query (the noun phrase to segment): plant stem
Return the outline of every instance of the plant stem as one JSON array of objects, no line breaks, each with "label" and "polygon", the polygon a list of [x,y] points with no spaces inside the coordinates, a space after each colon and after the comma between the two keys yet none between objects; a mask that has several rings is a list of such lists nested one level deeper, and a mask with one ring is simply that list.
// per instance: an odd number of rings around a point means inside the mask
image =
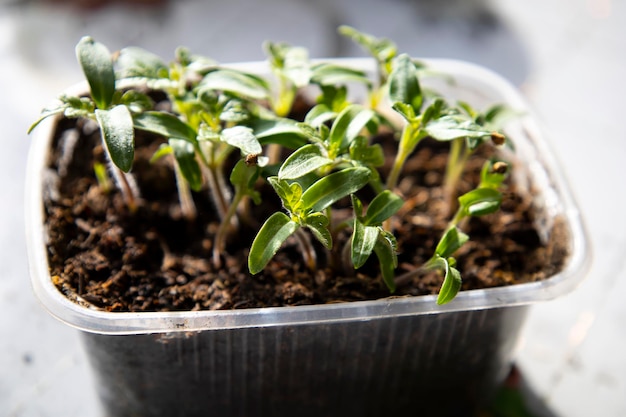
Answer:
[{"label": "plant stem", "polygon": [[131,213],[135,213],[138,207],[137,203],[138,195],[137,187],[132,177],[124,172],[113,163],[108,154],[105,151],[109,168],[116,183],[121,192],[126,205],[129,209]]},{"label": "plant stem", "polygon": [[197,216],[197,211],[193,200],[188,182],[184,178],[180,169],[178,163],[174,162],[175,168],[174,170],[177,187],[178,195],[182,213],[185,218],[189,221],[193,221]]},{"label": "plant stem", "polygon": [[461,138],[453,140],[450,147],[450,151],[444,182],[444,194],[449,212],[454,211],[456,193],[459,181],[470,153],[465,145],[465,140]]},{"label": "plant stem", "polygon": [[225,218],[228,207],[225,196],[224,195],[223,190],[220,186],[216,167],[210,166],[203,166],[207,180],[210,195],[215,205],[220,220],[223,220]]},{"label": "plant stem", "polygon": [[392,191],[396,188],[399,178],[401,172],[405,162],[408,156],[404,144],[408,141],[408,137],[412,135],[412,130],[409,123],[403,129],[399,147],[390,173],[387,179],[386,185],[388,189]]},{"label": "plant stem", "polygon": [[225,249],[228,230],[232,224],[232,220],[236,213],[239,204],[245,195],[238,190],[235,195],[222,220],[215,236],[213,248],[213,263],[216,268],[221,268],[221,256]]},{"label": "plant stem", "polygon": [[300,247],[304,262],[306,266],[311,272],[315,272],[317,268],[317,256],[315,250],[311,244],[311,240],[309,236],[302,228],[298,228],[294,234],[295,237]]}]

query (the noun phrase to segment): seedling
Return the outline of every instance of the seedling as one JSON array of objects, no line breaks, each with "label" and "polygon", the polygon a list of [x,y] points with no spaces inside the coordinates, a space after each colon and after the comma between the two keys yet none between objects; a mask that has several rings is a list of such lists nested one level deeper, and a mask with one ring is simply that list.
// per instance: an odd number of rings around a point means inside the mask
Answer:
[{"label": "seedling", "polygon": [[[398,55],[396,45],[344,26],[340,30],[374,55],[378,69],[377,80],[371,80],[365,73],[335,64],[310,60],[305,49],[282,43],[264,43],[274,81],[224,66],[180,48],[171,64],[140,48],[125,48],[113,57],[103,45],[84,37],[77,47],[77,55],[90,86],[90,97],[62,97],[58,106],[43,112],[40,120],[60,112],[67,117],[85,117],[98,121],[107,154],[116,170],[124,174],[119,184],[131,183],[135,128],[164,137],[165,141],[151,159],[169,158],[177,181],[182,212],[191,223],[196,215],[193,193],[209,191],[220,221],[212,247],[211,260],[216,268],[221,267],[227,240],[246,221],[244,208],[249,202],[264,203],[259,184],[267,182],[282,204],[282,209],[271,214],[262,224],[249,248],[248,267],[252,276],[261,272],[288,240],[299,244],[306,269],[316,271],[319,258],[336,268],[338,275],[345,272],[337,263],[359,270],[375,253],[383,281],[392,293],[396,289],[397,243],[394,233],[394,218],[405,202],[396,189],[407,161],[426,137],[452,143],[446,178],[451,213],[456,209],[430,260],[422,267],[442,270],[443,282],[437,303],[450,302],[462,286],[454,255],[470,237],[461,231],[465,218],[492,213],[500,208],[502,185],[509,167],[501,162],[488,162],[475,189],[458,197],[458,208],[453,206],[457,185],[469,154],[486,142],[499,146],[507,140],[494,126],[501,111],[497,106],[481,114],[466,103],[448,103],[445,98],[421,89],[420,74],[424,67],[405,54]],[[388,176],[380,174],[386,159],[382,147],[371,139],[383,129],[396,128],[398,143]],[[318,95],[302,122],[290,117],[295,98],[305,90]],[[365,87],[370,97],[367,104],[352,103],[350,88],[356,84]],[[402,126],[395,127],[379,110],[385,104],[401,116]],[[168,98],[170,108],[157,107],[145,88]],[[108,182],[105,170],[96,165],[96,174],[104,192]],[[335,244],[341,232],[351,234],[340,246]],[[336,212],[352,209],[350,216],[339,219]],[[129,207],[141,203],[128,196]]]}]

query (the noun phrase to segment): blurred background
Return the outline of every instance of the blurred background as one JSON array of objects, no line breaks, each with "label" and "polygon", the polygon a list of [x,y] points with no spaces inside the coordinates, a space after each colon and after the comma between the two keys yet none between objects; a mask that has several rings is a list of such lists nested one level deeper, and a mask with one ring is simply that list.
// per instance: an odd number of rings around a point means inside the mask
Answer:
[{"label": "blurred background", "polygon": [[523,383],[517,385],[525,403],[523,411],[513,411],[506,416],[626,417],[626,318],[626,244],[625,187],[626,133],[622,126],[626,89],[626,3],[622,0],[250,0],[208,1],[180,0],[0,0],[0,173],[6,193],[0,204],[0,416],[19,417],[50,416],[100,417],[89,370],[76,333],[47,315],[31,292],[25,248],[23,203],[25,164],[30,140],[25,132],[42,107],[66,87],[82,78],[74,56],[74,46],[82,35],[89,34],[113,50],[130,45],[142,46],[169,60],[178,44],[222,62],[263,59],[262,40],[275,40],[308,47],[312,57],[363,56],[362,51],[337,35],[336,26],[347,24],[374,35],[393,39],[402,51],[417,57],[441,57],[467,60],[491,68],[519,87],[543,123],[584,215],[594,247],[594,261],[586,280],[573,294],[534,307],[526,327],[517,363]]}]

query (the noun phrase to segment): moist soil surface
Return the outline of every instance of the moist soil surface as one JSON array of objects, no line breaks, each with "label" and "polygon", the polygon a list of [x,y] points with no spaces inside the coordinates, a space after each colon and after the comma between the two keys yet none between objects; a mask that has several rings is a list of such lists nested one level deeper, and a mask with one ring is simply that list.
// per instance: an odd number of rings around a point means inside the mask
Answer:
[{"label": "moist soil surface", "polygon": [[[407,199],[393,224],[398,243],[397,290],[392,296],[382,281],[375,256],[356,272],[342,261],[340,248],[345,246],[350,231],[339,232],[334,240],[334,252],[330,254],[317,246],[318,270],[307,270],[296,241],[288,240],[263,272],[251,277],[247,269],[247,251],[259,226],[274,212],[281,209],[279,199],[268,193],[263,193],[263,204],[257,206],[250,202],[232,231],[219,268],[212,261],[213,237],[220,223],[207,190],[192,194],[199,214],[195,220],[187,220],[181,213],[171,160],[164,158],[154,163],[148,161],[164,139],[138,132],[132,176],[140,195],[135,212],[129,210],[121,193],[114,189],[107,193],[94,176],[94,162],[105,164],[99,133],[91,123],[61,119],[55,136],[44,180],[46,224],[50,270],[54,284],[70,299],[90,307],[111,311],[157,311],[227,309],[331,303],[438,293],[443,277],[436,271],[426,272],[419,269],[431,256],[451,216],[442,185],[448,150],[448,145],[425,139],[407,163],[397,191]],[[535,224],[539,215],[532,206],[533,196],[520,193],[510,180],[506,185],[502,207],[498,213],[470,219],[461,226],[471,239],[455,255],[463,280],[463,290],[509,285],[545,279],[560,270],[567,256],[567,230],[557,217],[547,240],[541,240]],[[457,193],[467,192],[476,186],[483,163],[494,151],[486,145],[469,162]],[[377,138],[392,157],[395,143],[391,137]],[[351,214],[347,200],[337,212],[337,222]]]}]

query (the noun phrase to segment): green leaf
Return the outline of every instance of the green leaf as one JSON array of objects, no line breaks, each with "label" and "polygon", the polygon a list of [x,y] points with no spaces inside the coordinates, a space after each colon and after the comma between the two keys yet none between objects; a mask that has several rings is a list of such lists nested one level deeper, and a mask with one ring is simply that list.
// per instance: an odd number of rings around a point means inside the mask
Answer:
[{"label": "green leaf", "polygon": [[167,155],[173,154],[173,150],[171,146],[167,143],[162,143],[159,147],[155,152],[150,159],[150,163],[154,163]]},{"label": "green leaf", "polygon": [[197,191],[201,190],[203,179],[201,169],[195,157],[195,150],[193,145],[186,140],[175,138],[170,138],[168,142],[173,151],[175,158],[183,176],[190,186],[192,190]]},{"label": "green leaf", "polygon": [[376,196],[369,205],[366,212],[364,224],[368,226],[374,226],[381,225],[386,220],[397,212],[401,208],[404,203],[403,199],[389,190],[385,190]]},{"label": "green leaf", "polygon": [[458,200],[465,213],[471,216],[480,216],[496,212],[499,208],[502,200],[502,194],[497,190],[490,188],[477,188],[459,197]]},{"label": "green leaf", "polygon": [[283,74],[298,88],[303,87],[310,83],[311,73],[309,62],[308,49],[301,47],[289,47],[284,50]]},{"label": "green leaf", "polygon": [[429,263],[431,267],[435,267],[441,269],[444,273],[444,280],[437,298],[437,304],[442,305],[447,303],[456,297],[461,288],[462,282],[461,276],[459,271],[450,264],[455,260],[453,258],[445,259],[447,258],[437,257],[430,261]]},{"label": "green leaf", "polygon": [[124,104],[128,106],[132,113],[140,113],[148,111],[154,107],[154,103],[152,99],[146,94],[142,92],[135,90],[128,90],[122,94],[120,100],[120,104]]},{"label": "green leaf", "polygon": [[230,178],[230,182],[237,188],[244,190],[248,194],[252,194],[248,191],[252,191],[254,184],[258,178],[259,174],[259,167],[256,165],[248,165],[244,159],[239,160],[231,172]]},{"label": "green leaf", "polygon": [[422,118],[422,125],[428,124],[431,120],[440,118],[443,111],[446,105],[443,99],[437,97],[432,103],[427,106],[423,113]]},{"label": "green leaf", "polygon": [[323,156],[319,147],[312,144],[304,146],[293,153],[284,161],[278,173],[278,177],[282,179],[296,179],[327,165],[331,164],[333,161]]},{"label": "green leaf", "polygon": [[122,49],[116,62],[117,64],[119,76],[124,78],[131,77],[138,77],[154,79],[165,78],[168,76],[168,67],[159,56],[138,47],[127,47]]},{"label": "green leaf", "polygon": [[248,261],[248,266],[251,274],[257,274],[263,269],[287,239],[290,236],[298,229],[298,224],[290,219],[285,213],[277,212],[269,217],[260,229],[251,246]]},{"label": "green leaf", "polygon": [[352,194],[351,197],[352,204],[353,206],[353,210],[357,219],[361,220],[361,219],[363,215],[363,205],[359,198],[356,195]]},{"label": "green leaf", "polygon": [[304,206],[303,205],[302,198],[303,194],[301,185],[298,183],[293,183],[291,184],[285,180],[282,180],[277,177],[268,177],[267,180],[274,189],[282,202],[284,207],[292,214],[302,214]]},{"label": "green leaf", "polygon": [[197,146],[197,134],[195,130],[176,116],[169,113],[153,111],[135,114],[133,118],[134,122],[134,126],[138,129],[151,132],[162,136],[166,138],[172,138],[183,139]]},{"label": "green leaf", "polygon": [[354,219],[354,227],[351,242],[351,258],[354,268],[357,269],[363,266],[373,251],[378,239],[379,231],[378,227],[370,226],[366,226],[357,219]]},{"label": "green leaf", "polygon": [[311,82],[324,86],[329,85],[333,86],[340,85],[344,85],[350,83],[362,83],[369,87],[371,87],[372,82],[363,71],[345,67],[339,65],[328,63],[318,63],[320,64],[313,65],[311,69],[313,74],[311,78]]},{"label": "green leaf", "polygon": [[331,128],[329,139],[329,153],[331,158],[335,157],[355,139],[374,116],[374,112],[359,105],[353,104],[342,111],[337,117]]},{"label": "green leaf", "polygon": [[335,172],[322,178],[309,187],[302,195],[302,202],[305,208],[313,211],[318,212],[323,210],[342,198],[347,196],[357,191],[367,184],[370,176],[370,169],[359,167],[352,167]]},{"label": "green leaf", "polygon": [[96,109],[95,114],[100,127],[107,150],[111,158],[112,162],[124,172],[129,172],[132,166],[134,158],[134,133],[132,116],[128,108],[122,104],[109,110]]},{"label": "green leaf", "polygon": [[258,76],[231,69],[221,68],[221,69],[210,72],[203,79],[199,86],[198,95],[204,94],[204,90],[221,91],[240,97],[258,100],[268,99],[269,95],[269,86],[265,80]]},{"label": "green leaf", "polygon": [[432,120],[425,125],[425,130],[428,134],[428,135],[437,140],[446,141],[462,138],[485,138],[491,136],[491,130],[485,128],[475,123],[471,120],[456,116],[446,115],[445,116]]},{"label": "green leaf", "polygon": [[359,31],[349,26],[343,25],[339,27],[339,33],[343,35],[351,38],[354,42],[358,44],[372,56],[376,58],[381,63],[386,63],[396,56],[397,51],[397,47],[391,40],[384,38],[380,39],[368,34]]},{"label": "green leaf", "polygon": [[391,103],[401,102],[410,105],[413,109],[415,114],[419,114],[423,102],[423,98],[418,78],[418,72],[416,66],[408,55],[402,54],[397,59],[389,80],[389,92]]},{"label": "green leaf", "polygon": [[330,231],[328,230],[329,220],[327,216],[322,213],[317,212],[307,215],[304,219],[303,226],[306,226],[313,234],[322,245],[329,250],[332,249],[332,237]]},{"label": "green leaf", "polygon": [[394,279],[395,277],[395,269],[397,265],[396,245],[392,235],[385,233],[379,233],[378,238],[374,247],[374,251],[377,255],[383,280],[391,293],[395,292],[396,286]]},{"label": "green leaf", "polygon": [[[487,188],[498,189],[506,179],[508,175],[508,164],[499,161],[492,160],[485,162],[481,171],[481,179],[480,183],[479,188]],[[505,167],[506,171],[502,173],[494,171],[494,167]]]},{"label": "green leaf", "polygon": [[456,227],[450,227],[442,237],[439,242],[435,250],[436,254],[443,258],[447,258],[454,254],[459,248],[469,240],[469,236],[461,231]]},{"label": "green leaf", "polygon": [[407,122],[412,123],[416,122],[416,114],[414,109],[411,105],[401,102],[396,102],[392,105],[392,109],[401,115]]},{"label": "green leaf", "polygon": [[318,97],[317,100],[319,104],[327,106],[332,112],[338,113],[345,109],[345,108],[352,103],[348,99],[348,95],[347,86],[321,85],[320,88],[322,92],[321,96]]},{"label": "green leaf", "polygon": [[318,104],[309,111],[305,117],[304,122],[309,125],[316,128],[334,118],[338,115],[327,106],[328,105],[322,104]]},{"label": "green leaf", "polygon": [[115,90],[115,75],[111,55],[108,49],[102,44],[95,41],[90,37],[86,36],[81,39],[76,47],[76,55],[85,76],[90,86],[91,95],[98,108],[104,110],[108,109],[111,104]]},{"label": "green leaf", "polygon": [[273,143],[279,144],[287,148],[294,149],[301,147],[307,143],[307,136],[295,121],[287,119],[278,119],[274,120],[262,119],[254,119],[249,125],[253,130],[254,134],[262,145]]},{"label": "green leaf", "polygon": [[57,115],[62,113],[65,111],[66,107],[65,105],[58,105],[60,106],[55,108],[49,109],[43,109],[39,117],[29,128],[26,134],[30,134],[36,127],[38,125],[44,120],[49,117]]},{"label": "green leaf", "polygon": [[228,144],[241,150],[244,155],[257,155],[262,153],[262,148],[258,140],[254,134],[251,128],[239,126],[223,129],[221,132],[221,139]]},{"label": "green leaf", "polygon": [[367,166],[378,167],[384,165],[384,153],[381,144],[368,145],[368,138],[359,136],[351,143],[349,150],[350,157],[353,161],[357,161]]}]

